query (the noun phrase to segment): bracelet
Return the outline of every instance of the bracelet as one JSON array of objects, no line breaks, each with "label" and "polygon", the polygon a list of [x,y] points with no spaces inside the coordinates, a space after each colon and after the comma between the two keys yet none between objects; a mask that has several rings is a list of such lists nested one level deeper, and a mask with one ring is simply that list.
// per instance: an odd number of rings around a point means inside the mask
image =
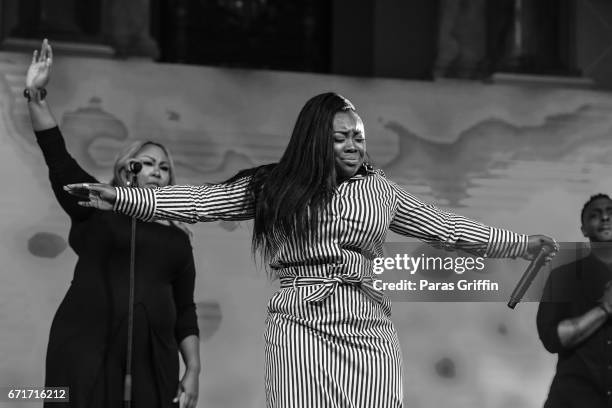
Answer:
[{"label": "bracelet", "polygon": [[[23,92],[23,96],[27,99],[27,102],[31,102],[32,96],[33,96],[28,88],[25,88]],[[44,100],[47,94],[47,92],[45,88],[44,88],[37,89],[37,90],[40,96],[40,101]]]}]

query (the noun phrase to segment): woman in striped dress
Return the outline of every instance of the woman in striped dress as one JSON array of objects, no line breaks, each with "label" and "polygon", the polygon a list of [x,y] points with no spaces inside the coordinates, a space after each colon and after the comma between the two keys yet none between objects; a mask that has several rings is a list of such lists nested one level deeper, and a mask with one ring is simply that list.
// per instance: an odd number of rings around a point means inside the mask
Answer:
[{"label": "woman in striped dress", "polygon": [[65,187],[72,192],[88,198],[81,205],[133,215],[143,220],[167,219],[193,223],[201,221],[254,219],[253,249],[261,254],[273,276],[280,279],[281,289],[269,300],[265,336],[265,384],[268,407],[356,407],[402,407],[402,358],[396,331],[390,318],[391,308],[389,300],[372,286],[373,260],[383,255],[383,244],[388,230],[438,245],[463,249],[480,256],[497,257],[531,257],[544,245],[554,246],[554,240],[544,236],[528,236],[490,227],[424,203],[404,190],[366,162],[366,145],[363,123],[348,100],[335,93],[324,93],[309,100],[300,112],[287,149],[278,163],[245,170],[223,183],[203,186],[172,186],[155,189],[126,189],[97,184],[76,184]]}]

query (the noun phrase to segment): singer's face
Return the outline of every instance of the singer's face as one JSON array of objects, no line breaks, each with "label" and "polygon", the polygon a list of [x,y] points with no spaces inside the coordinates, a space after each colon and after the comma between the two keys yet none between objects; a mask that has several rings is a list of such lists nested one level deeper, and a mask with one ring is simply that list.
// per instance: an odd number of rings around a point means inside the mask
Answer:
[{"label": "singer's face", "polygon": [[366,145],[363,121],[354,111],[348,111],[336,113],[333,120],[333,140],[336,170],[339,180],[350,178],[357,172],[364,161],[366,150]]},{"label": "singer's face", "polygon": [[582,231],[585,237],[589,238],[590,241],[595,242],[601,242],[612,241],[612,200],[605,198],[600,198],[590,203],[586,209],[582,221]]},{"label": "singer's face", "polygon": [[162,149],[155,145],[146,144],[134,158],[143,164],[142,169],[137,176],[138,186],[150,188],[167,186],[170,178],[170,167],[168,158]]}]

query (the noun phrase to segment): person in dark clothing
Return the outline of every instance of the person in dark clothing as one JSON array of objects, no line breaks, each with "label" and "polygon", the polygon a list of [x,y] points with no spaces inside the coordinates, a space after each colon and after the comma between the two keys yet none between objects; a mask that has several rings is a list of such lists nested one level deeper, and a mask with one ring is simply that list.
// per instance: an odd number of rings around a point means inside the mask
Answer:
[{"label": "person in dark clothing", "polygon": [[[26,95],[33,128],[48,168],[52,189],[60,205],[70,218],[69,244],[78,257],[73,279],[52,323],[46,357],[45,387],[69,387],[69,404],[47,403],[49,407],[121,407],[123,398],[123,382],[126,363],[131,224],[131,217],[97,211],[79,206],[76,199],[61,188],[67,183],[85,180],[95,181],[68,153],[61,133],[45,99],[52,61],[52,49],[45,39],[40,52],[35,51],[26,79]],[[195,269],[189,234],[184,225],[174,222],[150,223],[138,222],[136,231],[134,321],[132,367],[132,399],[134,407],[163,408],[174,406],[193,408],[197,403],[200,366],[198,329],[194,299]],[[127,166],[135,160],[143,165],[137,176],[136,184],[141,187],[163,187],[174,183],[174,166],[165,146],[152,142],[137,142],[120,153],[116,162],[111,185],[128,186]],[[185,363],[185,374],[179,382],[179,351]]]},{"label": "person in dark clothing", "polygon": [[550,273],[537,314],[537,327],[540,338],[544,346],[549,352],[559,354],[556,370],[544,408],[565,408],[582,407],[597,408],[612,407],[612,325],[609,318],[612,311],[612,199],[606,194],[598,194],[591,197],[584,206],[581,214],[582,232],[591,244],[591,250],[588,256],[555,269]]}]

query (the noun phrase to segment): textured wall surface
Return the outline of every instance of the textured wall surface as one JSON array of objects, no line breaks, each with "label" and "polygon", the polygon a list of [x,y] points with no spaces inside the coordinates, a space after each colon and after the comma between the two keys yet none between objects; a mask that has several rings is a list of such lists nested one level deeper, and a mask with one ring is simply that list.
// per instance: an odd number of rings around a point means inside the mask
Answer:
[{"label": "textured wall surface", "polygon": [[[222,180],[243,168],[279,159],[301,106],[312,95],[333,89],[352,100],[364,120],[370,154],[389,177],[423,199],[490,224],[525,233],[545,233],[565,241],[582,240],[577,214],[590,193],[612,190],[611,165],[612,96],[588,91],[512,87],[460,82],[423,83],[388,80],[374,80],[276,72],[260,72],[153,64],[145,62],[56,57],[48,98],[66,136],[69,149],[85,169],[107,181],[116,148],[133,139],[155,139],[169,146],[178,165],[179,183],[193,183]],[[29,56],[0,52],[0,167],[3,178],[0,206],[0,385],[41,385],[47,338],[51,319],[69,285],[76,259],[66,242],[68,220],[52,197],[45,166],[31,131],[21,92]],[[413,408],[444,406],[502,408],[541,406],[552,377],[555,358],[542,349],[535,331],[535,303],[524,303],[511,312],[504,303],[398,303],[394,304],[394,317],[404,353],[406,406]],[[267,281],[264,271],[257,269],[250,253],[250,224],[225,222],[195,225],[193,243],[197,265],[196,297],[202,336],[201,407],[264,407],[263,335],[266,301],[278,284]],[[527,262],[510,261],[509,276],[517,281]],[[389,233],[389,242],[400,238]]]}]

